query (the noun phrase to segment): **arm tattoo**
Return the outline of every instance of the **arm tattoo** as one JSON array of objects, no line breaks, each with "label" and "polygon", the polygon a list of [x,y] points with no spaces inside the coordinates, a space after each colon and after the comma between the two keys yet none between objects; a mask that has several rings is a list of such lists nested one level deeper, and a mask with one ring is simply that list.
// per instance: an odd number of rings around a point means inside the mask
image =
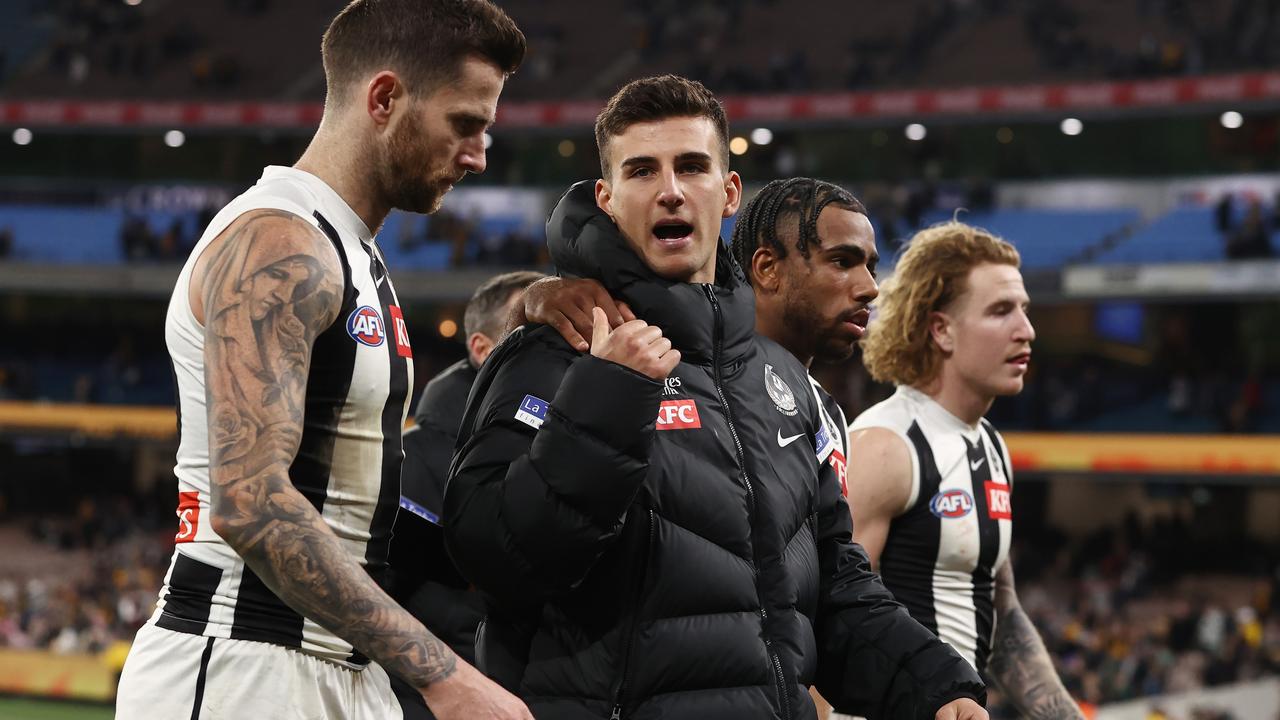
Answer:
[{"label": "arm tattoo", "polygon": [[385,667],[420,688],[450,676],[456,668],[456,655],[386,594],[344,548],[309,501],[294,488],[287,473],[300,444],[304,415],[303,404],[313,342],[337,318],[343,289],[341,268],[325,237],[304,221],[288,213],[264,210],[233,229],[212,251],[204,272],[206,399],[208,403],[212,518],[217,531],[274,593],[293,609],[324,626]]},{"label": "arm tattoo", "polygon": [[992,652],[988,663],[987,672],[998,684],[1024,717],[1036,720],[1084,719],[1079,707],[1069,695],[1058,676],[1048,652],[1036,630],[1017,599],[1010,559],[996,575],[996,604],[998,616]]}]

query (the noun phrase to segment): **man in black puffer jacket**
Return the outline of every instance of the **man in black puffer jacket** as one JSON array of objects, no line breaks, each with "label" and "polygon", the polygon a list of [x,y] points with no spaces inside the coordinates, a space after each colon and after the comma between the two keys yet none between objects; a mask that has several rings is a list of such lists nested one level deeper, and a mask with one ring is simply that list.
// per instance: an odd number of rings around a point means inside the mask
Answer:
[{"label": "man in black puffer jacket", "polygon": [[778,344],[756,335],[752,290],[727,253],[718,253],[720,220],[737,210],[742,183],[728,168],[725,115],[717,100],[698,83],[666,75],[628,84],[610,101],[596,123],[605,181],[572,187],[547,222],[549,248],[560,273],[597,279],[641,318],[611,331],[599,312],[590,355],[581,355],[548,326],[523,328],[498,347],[476,381],[464,420],[445,500],[446,543],[461,572],[485,592],[490,615],[478,639],[478,665],[524,699],[538,718],[790,719],[815,717],[807,686],[814,683],[837,708],[875,718],[985,720],[983,684],[964,660],[906,614],[870,571],[865,555],[852,543],[848,510],[836,482],[819,483],[819,460],[830,445],[804,366]]}]

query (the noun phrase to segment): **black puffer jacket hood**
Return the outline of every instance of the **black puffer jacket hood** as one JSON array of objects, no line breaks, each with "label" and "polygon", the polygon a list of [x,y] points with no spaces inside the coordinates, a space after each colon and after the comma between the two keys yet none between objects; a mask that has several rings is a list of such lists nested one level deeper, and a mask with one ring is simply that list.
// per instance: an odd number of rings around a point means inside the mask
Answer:
[{"label": "black puffer jacket hood", "polygon": [[[630,248],[610,218],[596,206],[593,181],[582,181],[571,187],[553,210],[547,222],[548,249],[560,275],[598,279],[613,295],[626,301],[640,318],[661,328],[686,360],[701,364],[709,363],[715,323],[707,296],[708,286],[666,280],[655,275]],[[723,339],[725,357],[739,358],[754,335],[754,295],[741,270],[725,247],[717,252],[714,293],[724,316]]]}]

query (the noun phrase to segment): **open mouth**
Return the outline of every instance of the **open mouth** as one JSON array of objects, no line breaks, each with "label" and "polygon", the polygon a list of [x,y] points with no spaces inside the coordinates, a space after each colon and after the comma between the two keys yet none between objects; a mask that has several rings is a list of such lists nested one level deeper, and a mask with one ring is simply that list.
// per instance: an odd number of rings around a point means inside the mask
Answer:
[{"label": "open mouth", "polygon": [[1025,352],[1013,356],[1007,359],[1006,362],[1025,369],[1029,364],[1031,353],[1029,352]]},{"label": "open mouth", "polygon": [[682,240],[692,235],[694,229],[692,225],[686,222],[678,220],[664,220],[658,222],[653,229],[653,233],[656,238],[665,242],[670,242]]},{"label": "open mouth", "polygon": [[856,336],[860,338],[865,334],[870,315],[869,310],[864,308],[848,315],[843,316],[842,320],[846,327],[853,331]]}]

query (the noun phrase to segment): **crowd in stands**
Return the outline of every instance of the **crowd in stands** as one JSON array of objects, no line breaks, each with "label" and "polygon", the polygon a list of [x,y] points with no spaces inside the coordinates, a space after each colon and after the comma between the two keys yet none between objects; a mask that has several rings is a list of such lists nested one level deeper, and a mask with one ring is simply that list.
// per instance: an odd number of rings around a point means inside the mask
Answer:
[{"label": "crowd in stands", "polygon": [[[173,23],[158,32],[141,32],[155,16],[139,3],[126,3],[119,0],[59,0],[55,2],[31,2],[30,21],[33,28],[52,23],[47,49],[38,56],[36,71],[62,78],[69,88],[84,88],[92,84],[124,77],[144,81],[175,65],[187,68],[191,90],[234,90],[239,84],[249,62],[241,53],[209,49],[209,31],[190,21]],[[249,22],[269,9],[272,0],[225,0],[225,13],[243,22]]]},{"label": "crowd in stands", "polygon": [[1224,194],[1215,205],[1214,214],[1216,229],[1222,236],[1225,256],[1231,259],[1254,259],[1274,257],[1275,251],[1270,240],[1271,235],[1280,230],[1280,198],[1279,196],[1268,211],[1258,198],[1249,198],[1243,218],[1236,218],[1235,199],[1231,194]]},{"label": "crowd in stands", "polygon": [[1210,542],[1197,538],[1187,518],[1163,518],[1144,526],[1132,515],[1122,526],[1104,529],[1091,536],[1072,540],[1046,532],[1039,539],[1015,542],[1015,569],[1021,602],[1041,634],[1072,696],[1095,705],[1224,685],[1280,674],[1280,566],[1274,551],[1237,538],[1229,542]]},{"label": "crowd in stands", "polygon": [[[703,80],[720,93],[782,92],[929,85],[945,75],[958,45],[980,53],[989,48],[964,45],[974,28],[1016,18],[1009,31],[1026,35],[1009,41],[1010,52],[1031,54],[1010,63],[973,64],[986,75],[969,78],[974,85],[1026,80],[1008,74],[1032,72],[1051,79],[1130,78],[1222,72],[1274,66],[1280,58],[1280,4],[1275,0],[1233,0],[1205,5],[1184,0],[1136,0],[1085,7],[1067,0],[1015,3],[1004,0],[918,0],[874,11],[892,14],[892,22],[875,32],[858,33],[859,23],[823,24],[842,13],[837,3],[806,2],[800,10],[777,0],[610,0],[614,39],[605,42],[574,13],[547,12],[541,3],[511,2],[508,7],[532,42],[528,65],[512,82],[509,97],[541,100],[578,97],[585,87],[607,95],[611,73],[629,69],[632,74],[676,71]],[[232,97],[237,92],[276,94],[298,87],[321,89],[308,79],[316,48],[282,36],[292,77],[274,77],[263,85],[263,71],[281,59],[263,53],[251,54],[218,39],[229,28],[286,27],[291,17],[309,27],[335,12],[343,3],[294,0],[228,0],[217,9],[224,26],[188,19],[181,9],[123,3],[119,0],[30,1],[25,23],[47,33],[46,46],[24,64],[5,59],[21,88],[43,88],[56,94],[97,91],[95,86],[123,78],[121,86],[145,92],[145,81],[163,74],[166,80],[181,78],[192,96]],[[762,26],[776,25],[803,13],[813,42],[762,47],[756,36]],[[564,71],[581,61],[571,48],[582,44],[616,57],[598,58],[595,78]]]},{"label": "crowd in stands", "polygon": [[[150,615],[172,551],[173,512],[126,495],[102,499],[81,499],[74,513],[68,516],[43,515],[21,520],[9,519],[1,525],[6,533],[6,557],[0,565],[0,647],[49,650],[58,653],[100,653],[117,641],[128,641]],[[37,565],[32,558],[46,558]]]},{"label": "crowd in stands", "polygon": [[465,215],[443,208],[430,216],[401,223],[397,238],[388,238],[385,234],[380,236],[380,243],[396,242],[401,251],[410,252],[422,246],[443,243],[449,247],[448,268],[477,267],[513,268],[526,267],[545,267],[549,262],[542,239],[523,227],[507,228],[497,231],[486,229],[478,217]]}]

